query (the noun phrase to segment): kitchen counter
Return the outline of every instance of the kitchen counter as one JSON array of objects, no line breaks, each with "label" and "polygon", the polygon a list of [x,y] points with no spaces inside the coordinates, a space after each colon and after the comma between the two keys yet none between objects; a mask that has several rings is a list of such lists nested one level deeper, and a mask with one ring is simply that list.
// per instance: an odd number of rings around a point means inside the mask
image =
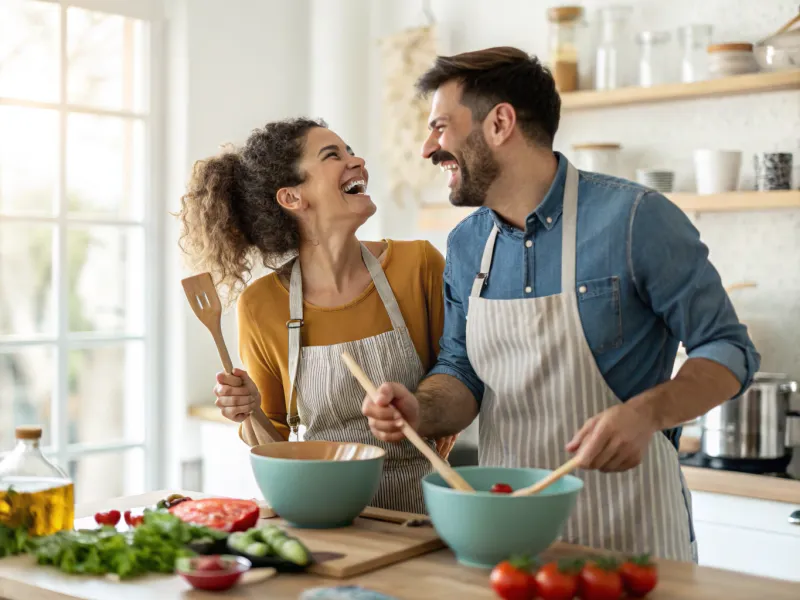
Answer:
[{"label": "kitchen counter", "polygon": [[[359,585],[384,592],[400,599],[431,600],[445,598],[494,598],[489,586],[487,572],[458,565],[450,551],[445,549],[346,580],[329,579],[305,574],[290,575],[282,574],[266,579],[256,569],[247,574],[252,581],[238,585],[218,597],[239,599],[284,598],[296,599],[302,590],[315,586]],[[109,598],[116,600],[139,600],[145,596],[161,600],[212,597],[206,593],[193,592],[179,576],[152,576],[121,582],[96,577],[66,576],[51,568],[36,566],[30,556],[0,559],[0,597],[9,600],[97,600]],[[654,600],[678,598],[692,600],[725,598],[729,600],[762,598],[797,600],[797,584],[672,561],[658,561],[660,581],[656,590],[648,596]],[[90,516],[99,510],[114,507],[121,510],[150,505],[171,492],[160,491],[142,495],[115,499],[76,507],[76,517]],[[564,544],[554,544],[545,554],[544,558],[558,558],[579,555],[581,548]],[[204,495],[186,491],[182,493],[196,498]]]}]

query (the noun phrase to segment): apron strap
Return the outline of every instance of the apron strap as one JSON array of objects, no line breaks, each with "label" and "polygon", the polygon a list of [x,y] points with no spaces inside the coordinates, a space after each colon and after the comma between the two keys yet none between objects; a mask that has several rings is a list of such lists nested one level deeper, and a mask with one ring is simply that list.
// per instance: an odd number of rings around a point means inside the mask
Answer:
[{"label": "apron strap", "polygon": [[395,296],[386,276],[377,258],[368,250],[364,244],[361,245],[362,258],[369,272],[390,319],[393,329],[405,329],[405,324],[404,319]]},{"label": "apron strap", "polygon": [[[289,396],[286,401],[287,421],[293,432],[299,424],[299,416],[297,406],[297,396],[299,392],[296,385],[301,353],[301,337],[300,328],[304,325],[303,316],[303,303],[302,276],[299,258],[294,261],[292,269],[290,283],[290,318],[287,322],[288,336],[288,360],[290,384]],[[393,329],[405,329],[405,322],[393,291],[379,262],[365,246],[361,244],[362,259],[367,267],[379,295],[388,313]]]},{"label": "apron strap", "polygon": [[299,257],[294,262],[291,273],[289,298],[290,318],[286,323],[288,331],[288,362],[290,383],[289,396],[286,401],[287,421],[292,431],[299,423],[296,394],[296,382],[301,350],[301,334],[300,329],[304,323],[303,318],[303,307],[302,278]]},{"label": "apron strap", "polygon": [[572,164],[568,162],[563,200],[562,217],[562,271],[561,275],[562,293],[574,292],[576,283],[576,254],[577,232],[577,216],[578,182],[579,178],[578,171]]},{"label": "apron strap", "polygon": [[485,245],[480,267],[480,271],[474,279],[471,292],[470,297],[480,297],[482,288],[486,285],[492,261],[495,243],[499,230],[495,223]]}]

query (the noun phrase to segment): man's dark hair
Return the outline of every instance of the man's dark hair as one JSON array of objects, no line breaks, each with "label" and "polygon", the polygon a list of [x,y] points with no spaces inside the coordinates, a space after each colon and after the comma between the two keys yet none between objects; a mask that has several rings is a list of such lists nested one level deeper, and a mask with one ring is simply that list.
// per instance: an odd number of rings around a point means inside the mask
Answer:
[{"label": "man's dark hair", "polygon": [[496,47],[449,56],[438,56],[433,67],[421,76],[416,85],[418,91],[424,95],[430,94],[447,82],[455,80],[461,83],[463,89],[461,103],[471,109],[474,122],[481,122],[495,105],[508,102],[515,109],[519,126],[528,139],[538,145],[551,147],[559,124],[561,101],[550,70],[535,57],[513,47]]}]

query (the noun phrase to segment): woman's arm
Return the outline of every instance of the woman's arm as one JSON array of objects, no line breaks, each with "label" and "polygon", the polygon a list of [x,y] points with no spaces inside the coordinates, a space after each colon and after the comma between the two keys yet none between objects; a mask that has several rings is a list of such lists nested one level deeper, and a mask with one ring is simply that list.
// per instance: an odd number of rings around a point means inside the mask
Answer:
[{"label": "woman's arm", "polygon": [[[261,331],[247,307],[246,301],[240,300],[237,306],[239,339],[239,353],[250,377],[257,387],[261,400],[261,408],[285,440],[289,438],[284,390],[279,371],[272,365],[264,351],[264,346],[261,342]],[[257,431],[253,430],[259,426],[253,419],[248,419],[239,429],[240,438],[251,446],[261,442]]]}]

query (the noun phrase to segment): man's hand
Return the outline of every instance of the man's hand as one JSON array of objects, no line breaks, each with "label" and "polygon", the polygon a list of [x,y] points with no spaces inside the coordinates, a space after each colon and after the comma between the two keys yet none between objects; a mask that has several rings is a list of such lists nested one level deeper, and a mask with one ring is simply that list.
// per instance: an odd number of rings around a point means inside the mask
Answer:
[{"label": "man's hand", "polygon": [[658,429],[649,412],[633,404],[626,403],[612,407],[589,419],[567,445],[566,450],[577,455],[581,469],[595,469],[605,472],[625,471],[639,465],[653,435]]},{"label": "man's hand", "polygon": [[402,432],[400,420],[401,416],[416,431],[419,427],[420,415],[419,403],[417,399],[409,390],[399,383],[384,383],[378,390],[378,394],[374,399],[367,396],[364,400],[362,406],[362,412],[367,417],[370,428],[375,437],[386,442],[398,442],[403,440],[405,436]]}]

